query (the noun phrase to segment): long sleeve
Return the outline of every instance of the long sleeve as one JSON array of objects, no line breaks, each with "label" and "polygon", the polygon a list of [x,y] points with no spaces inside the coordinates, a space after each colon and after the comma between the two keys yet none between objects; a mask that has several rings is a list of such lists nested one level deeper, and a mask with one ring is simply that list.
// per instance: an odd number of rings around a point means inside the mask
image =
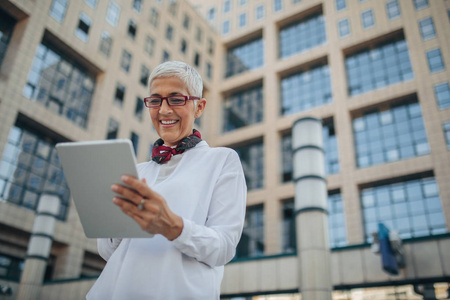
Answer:
[{"label": "long sleeve", "polygon": [[115,238],[109,239],[111,238],[106,238],[104,239],[97,239],[97,246],[99,254],[105,261],[108,261],[112,254],[119,245],[122,240],[121,238]]},{"label": "long sleeve", "polygon": [[231,152],[215,185],[205,225],[200,225],[183,217],[184,227],[180,236],[172,242],[183,253],[191,257],[212,267],[221,266],[230,261],[235,256],[235,250],[240,238],[243,227],[245,215],[247,189],[245,179],[239,159],[235,152]]}]

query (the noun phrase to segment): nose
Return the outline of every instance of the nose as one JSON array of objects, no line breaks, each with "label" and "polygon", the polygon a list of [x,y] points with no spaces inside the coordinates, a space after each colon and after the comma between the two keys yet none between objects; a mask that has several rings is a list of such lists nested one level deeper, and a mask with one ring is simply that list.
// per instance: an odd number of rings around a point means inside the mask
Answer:
[{"label": "nose", "polygon": [[168,104],[167,99],[163,99],[161,105],[159,109],[159,113],[163,114],[167,114],[171,112],[172,110],[170,106]]}]

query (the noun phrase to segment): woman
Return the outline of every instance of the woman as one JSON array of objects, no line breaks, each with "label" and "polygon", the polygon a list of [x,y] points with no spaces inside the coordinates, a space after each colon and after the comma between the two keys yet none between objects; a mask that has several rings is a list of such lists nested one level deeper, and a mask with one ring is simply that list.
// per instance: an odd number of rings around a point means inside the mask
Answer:
[{"label": "woman", "polygon": [[202,140],[199,132],[193,129],[194,120],[202,115],[207,99],[201,98],[203,86],[202,79],[196,70],[185,63],[172,61],[163,63],[154,69],[149,78],[150,97],[145,98],[153,124],[160,138],[154,145],[152,161],[138,164],[139,179],[125,176],[121,180],[131,188],[114,184],[111,189],[120,196],[113,199],[114,203],[144,229],[151,238],[137,239],[98,239],[98,252],[107,262],[103,272],[87,295],[88,299],[219,299],[224,265],[232,259],[242,231],[246,202],[246,186],[241,164],[236,152],[227,148],[211,148]]}]

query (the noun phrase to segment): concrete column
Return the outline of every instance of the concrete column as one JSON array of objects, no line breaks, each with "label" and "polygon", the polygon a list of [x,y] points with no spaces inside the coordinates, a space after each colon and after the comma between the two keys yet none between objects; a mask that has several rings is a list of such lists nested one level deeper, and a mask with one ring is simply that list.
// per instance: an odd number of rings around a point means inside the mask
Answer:
[{"label": "concrete column", "polygon": [[293,167],[295,187],[295,202],[297,246],[300,286],[299,288],[303,300],[332,300],[332,290],[330,264],[330,256],[327,209],[327,190],[325,176],[325,168],[321,119],[306,117],[297,120],[294,124],[292,130]]},{"label": "concrete column", "polygon": [[42,194],[40,198],[29,244],[23,272],[21,278],[17,299],[25,300],[32,299],[39,299],[48,259],[52,244],[56,218],[60,209],[60,199],[58,195],[52,194]]}]

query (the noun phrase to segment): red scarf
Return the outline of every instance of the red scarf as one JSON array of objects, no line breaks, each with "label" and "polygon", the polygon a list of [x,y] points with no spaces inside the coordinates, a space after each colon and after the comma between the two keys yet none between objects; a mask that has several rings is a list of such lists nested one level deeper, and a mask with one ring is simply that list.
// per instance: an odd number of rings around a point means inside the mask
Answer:
[{"label": "red scarf", "polygon": [[161,139],[159,139],[154,143],[152,151],[152,160],[159,164],[165,163],[170,160],[173,155],[181,154],[186,150],[195,147],[198,143],[202,141],[200,132],[194,129],[193,134],[188,136],[189,137],[184,138],[179,142],[175,148],[170,147],[163,145],[164,141]]}]

